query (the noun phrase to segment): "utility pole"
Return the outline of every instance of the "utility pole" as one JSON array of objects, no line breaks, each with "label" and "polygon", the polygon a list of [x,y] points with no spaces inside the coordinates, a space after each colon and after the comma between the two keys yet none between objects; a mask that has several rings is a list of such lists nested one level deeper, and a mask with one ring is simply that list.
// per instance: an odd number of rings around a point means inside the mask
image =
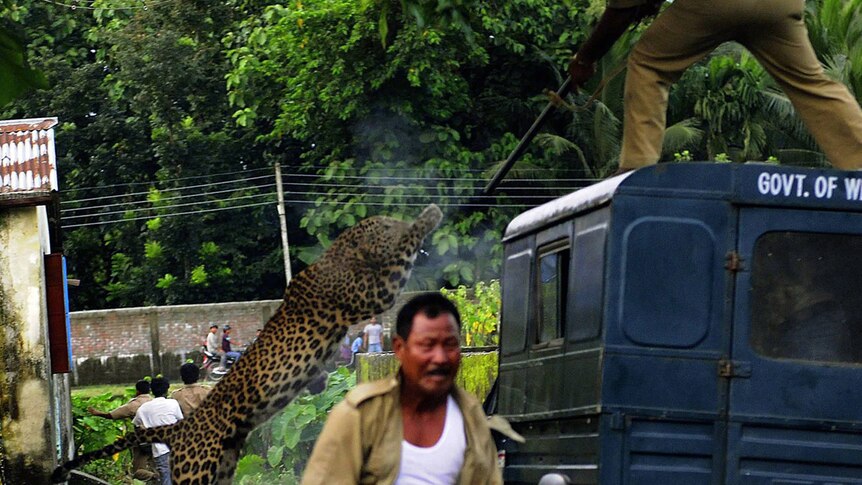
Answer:
[{"label": "utility pole", "polygon": [[292,277],[289,253],[288,235],[287,230],[284,202],[284,195],[282,185],[282,178],[280,164],[276,162],[275,167],[275,175],[276,179],[278,203],[277,208],[280,223],[282,244],[283,248],[286,284],[289,285]]}]

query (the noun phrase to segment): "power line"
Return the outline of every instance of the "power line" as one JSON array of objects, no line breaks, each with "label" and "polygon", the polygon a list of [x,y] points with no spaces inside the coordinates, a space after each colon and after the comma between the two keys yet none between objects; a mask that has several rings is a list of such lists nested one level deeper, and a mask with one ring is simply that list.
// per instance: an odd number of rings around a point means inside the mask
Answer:
[{"label": "power line", "polygon": [[[387,189],[400,186],[390,185],[368,184],[346,184],[322,182],[291,182],[284,185],[319,187],[346,188],[370,188]],[[169,189],[165,189],[164,192],[179,192],[191,189],[270,178],[270,175],[266,175],[205,184],[186,186]],[[583,185],[547,187],[504,185],[501,189],[544,191],[549,190],[570,191],[580,189]],[[108,199],[145,195],[149,195],[150,191],[143,191],[124,194],[119,194],[63,201],[62,204],[71,204]],[[199,196],[209,194],[229,192],[239,190],[271,186],[275,184],[263,184],[265,185],[242,186],[226,191],[213,191],[196,194],[167,197],[160,200]],[[79,210],[135,204],[142,204],[150,201],[143,200],[76,208],[62,209],[66,211]],[[565,179],[561,180],[553,179],[512,179],[511,182],[554,181],[593,181],[593,179]],[[435,189],[438,187],[418,186],[403,188],[406,190]],[[407,180],[430,180],[421,178],[401,178]],[[303,194],[303,191],[287,191],[296,194]],[[289,177],[294,177],[301,174],[285,174]],[[453,189],[466,189],[470,187],[453,187]],[[468,179],[454,179],[458,180],[474,180]]]},{"label": "power line", "polygon": [[[449,207],[468,207],[501,208],[518,208],[529,207],[525,204],[481,204],[467,203],[463,204],[455,203],[450,204],[444,203],[438,203],[438,207],[444,208]],[[416,206],[425,207],[434,201],[423,203],[378,203],[374,202],[370,203],[362,203],[363,205],[370,206],[388,207],[395,206]],[[285,200],[285,203],[291,203],[307,205],[316,205],[317,201],[297,200]],[[338,203],[338,201],[329,201],[332,203]]]},{"label": "power line", "polygon": [[148,4],[145,3],[140,6],[116,7],[92,7],[96,2],[89,2],[85,5],[81,5],[80,3],[72,3],[72,4],[60,2],[55,0],[43,0],[44,2],[68,8],[72,10],[80,9],[89,10],[147,10],[152,7],[167,3],[169,1],[155,1]]},{"label": "power line", "polygon": [[271,193],[266,193],[262,194],[259,194],[222,199],[185,203],[167,206],[125,210],[112,211],[93,214],[86,214],[62,217],[67,220],[74,219],[98,217],[109,215],[118,214],[136,213],[141,212],[161,210],[165,210],[173,208],[225,202],[270,196],[274,194]]},{"label": "power line", "polygon": [[[384,188],[402,187],[397,185],[380,185],[358,184],[315,183],[307,182],[290,182],[282,184],[284,185],[323,187],[352,188]],[[576,186],[548,187],[520,186],[513,186],[503,185],[500,189],[531,190],[576,190],[585,187],[581,185]],[[436,189],[437,187],[420,186],[403,187],[408,190],[419,189]],[[297,191],[286,191],[290,193],[300,194],[305,192]],[[466,189],[469,187],[452,187],[452,189]],[[481,185],[472,187],[475,188],[483,186]],[[530,180],[528,179],[517,179],[520,180]]]},{"label": "power line", "polygon": [[[67,225],[62,226],[63,229],[69,229],[81,227],[106,225],[133,221],[181,216],[236,209],[273,205],[273,202],[263,202],[223,208],[181,212],[177,213],[138,217],[126,219],[122,219]],[[439,207],[444,208],[454,207],[459,208],[465,207],[484,208],[520,208],[533,207],[525,204],[444,204],[438,204]],[[363,203],[363,205],[381,207],[390,207],[394,205],[405,207],[426,207],[429,203]],[[316,205],[317,201],[299,200],[285,200],[285,203],[304,205]]]},{"label": "power line", "polygon": [[[216,182],[204,184],[185,186],[162,190],[165,192],[182,191],[196,188],[209,187],[217,185],[223,185],[227,184],[261,179],[274,177],[274,175],[261,176],[244,178],[227,181]],[[143,191],[124,194],[117,194],[95,197],[63,201],[62,204],[71,204],[89,201],[123,197],[128,197],[140,195],[148,195],[150,191]]]},{"label": "power line", "polygon": [[[392,198],[407,198],[424,197],[438,199],[484,199],[495,200],[505,195],[484,195],[426,194],[421,193],[411,194],[400,194],[345,192],[295,191],[287,191],[287,193],[299,196],[334,196]],[[138,212],[152,210],[161,210],[176,207],[218,202],[228,200],[233,200],[244,197],[238,195],[237,197],[212,201],[201,201],[184,204],[178,204],[148,208],[134,209],[127,209],[109,212],[97,212],[63,217],[67,219],[94,217],[115,213]],[[61,210],[61,215],[81,211],[89,211],[99,209],[108,209],[152,203],[154,201],[143,200],[73,208]],[[228,190],[214,191],[197,194],[188,194],[160,199],[159,202],[171,200],[235,192],[242,189],[229,189]],[[546,195],[509,195],[519,199],[549,199],[557,196],[551,194]],[[542,190],[556,190],[568,192],[581,187],[547,187]],[[269,188],[276,184],[265,184],[260,186],[244,187],[243,189],[250,189]],[[338,185],[339,188],[345,187],[368,188],[362,185]],[[265,193],[245,197],[247,198],[257,196],[269,195],[273,193]],[[307,183],[302,185],[320,187],[320,184]],[[406,190],[419,189],[411,187],[405,187]],[[532,186],[523,188],[534,190]]]},{"label": "power line", "polygon": [[272,205],[272,202],[262,202],[260,203],[256,203],[230,207],[211,209],[196,211],[191,211],[153,216],[146,216],[127,219],[121,219],[110,221],[104,221],[61,226],[63,229],[67,229],[88,226],[103,225],[149,219],[173,217],[194,214],[198,214],[253,207],[268,205]]},{"label": "power line", "polygon": [[[359,193],[333,192],[321,192],[308,191],[304,192],[287,192],[298,195],[321,195],[342,196],[365,197],[382,197],[409,198],[424,197],[438,199],[438,198],[449,199],[496,199],[500,197],[495,195],[479,195],[475,196],[465,195],[429,194],[381,194]],[[546,195],[540,195],[536,196],[518,196],[519,199],[549,199],[555,197]]]},{"label": "power line", "polygon": [[[414,172],[423,168],[405,168],[387,167],[383,168],[379,167],[338,167],[339,170],[360,170],[373,171],[382,170],[396,172],[401,172],[405,171]],[[583,173],[583,169],[569,168],[552,168],[533,167],[529,168],[522,168],[517,171],[522,172],[552,172],[556,173],[563,172],[572,172]],[[459,169],[458,172],[463,172],[483,174],[487,173],[489,169]],[[301,168],[320,170],[326,170],[333,167],[329,166],[312,165],[303,165]]]},{"label": "power line", "polygon": [[[274,183],[267,184],[241,187],[216,191],[203,192],[194,194],[189,194],[160,198],[157,202],[179,199],[208,196],[211,195],[236,192],[241,190],[258,189],[274,187]],[[63,209],[62,208],[61,213],[66,213],[79,211],[122,206],[127,206],[154,203],[154,201],[147,200],[132,201],[112,204],[97,205],[80,207]]]},{"label": "power line", "polygon": [[248,173],[272,170],[269,168],[259,168],[257,169],[251,169],[219,173],[206,175],[192,176],[142,182],[134,182],[94,186],[78,187],[71,189],[62,190],[61,193],[75,191],[102,189],[116,187],[126,187],[144,185],[153,185],[179,181],[215,177],[238,174],[241,173]]},{"label": "power line", "polygon": [[[365,175],[339,175],[338,178],[351,179],[377,179],[410,180],[448,181],[466,181],[477,182],[483,185],[487,182],[483,179],[479,179],[459,177],[424,177],[420,176],[414,177],[371,176]],[[550,179],[506,179],[512,181],[547,182],[592,182],[600,180],[593,178],[552,178]],[[325,175],[303,174],[286,174],[292,177],[310,177],[319,179],[328,177]]]}]

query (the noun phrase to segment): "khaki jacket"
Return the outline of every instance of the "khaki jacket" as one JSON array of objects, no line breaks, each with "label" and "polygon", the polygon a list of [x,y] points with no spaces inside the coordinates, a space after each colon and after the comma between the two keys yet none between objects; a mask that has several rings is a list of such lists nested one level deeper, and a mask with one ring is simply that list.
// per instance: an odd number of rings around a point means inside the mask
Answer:
[{"label": "khaki jacket", "polygon": [[196,383],[194,384],[187,384],[183,387],[175,391],[171,394],[171,398],[177,400],[183,413],[184,418],[188,418],[194,411],[204,400],[210,391],[212,389]]},{"label": "khaki jacket", "polygon": [[127,403],[109,412],[112,419],[117,419],[132,418],[135,416],[138,409],[142,404],[150,401],[154,398],[149,394],[142,394],[133,398]]},{"label": "khaki jacket", "polygon": [[[316,444],[302,479],[302,485],[329,484],[392,484],[398,476],[403,435],[400,401],[400,381],[395,377],[361,385],[349,392],[343,401],[334,407]],[[497,451],[481,405],[474,397],[456,386],[453,395],[463,415],[467,444],[464,461],[457,484],[502,484],[501,474],[496,465]]]}]

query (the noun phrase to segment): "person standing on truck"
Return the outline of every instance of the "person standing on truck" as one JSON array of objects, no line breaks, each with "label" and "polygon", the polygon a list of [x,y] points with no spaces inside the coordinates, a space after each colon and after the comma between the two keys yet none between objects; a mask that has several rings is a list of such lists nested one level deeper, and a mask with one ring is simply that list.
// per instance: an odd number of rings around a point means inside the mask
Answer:
[{"label": "person standing on truck", "polygon": [[425,293],[412,298],[398,313],[393,348],[401,367],[395,377],[363,384],[348,393],[344,400],[333,409],[315,446],[302,479],[304,485],[333,483],[346,484],[370,483],[387,484],[429,483],[502,484],[502,478],[496,463],[497,452],[481,405],[475,398],[454,383],[460,363],[460,316],[454,304],[440,293]]},{"label": "person standing on truck", "polygon": [[[836,168],[851,170],[862,168],[862,110],[844,85],[826,76],[810,42],[803,18],[805,6],[804,0],[674,0],[651,24],[634,47],[628,59],[625,92],[624,132],[618,173],[657,163],[660,157],[665,128],[669,88],[691,66],[724,42],[735,41],[747,48],[773,78],[789,98],[822,150]],[[628,27],[658,12],[665,0],[608,0],[607,7],[593,32],[570,62],[568,69],[575,87],[581,85],[595,74],[595,64],[610,48]]]}]

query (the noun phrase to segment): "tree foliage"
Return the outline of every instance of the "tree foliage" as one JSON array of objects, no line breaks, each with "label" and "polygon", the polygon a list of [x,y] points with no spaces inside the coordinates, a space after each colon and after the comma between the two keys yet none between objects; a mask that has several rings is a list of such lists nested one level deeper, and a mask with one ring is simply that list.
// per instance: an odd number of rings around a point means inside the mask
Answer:
[{"label": "tree foliage", "polygon": [[[514,214],[608,174],[616,168],[622,128],[624,62],[644,27],[628,31],[600,63],[597,78],[567,99],[571,109],[558,109],[519,163],[494,197],[475,197],[548,100],[541,93],[562,83],[566,62],[604,7],[602,0],[515,0],[503,3],[486,0],[333,0],[272,2],[260,0],[163,0],[138,9],[131,0],[95,0],[76,10],[37,0],[3,3],[2,16],[27,47],[16,51],[44,74],[52,89],[25,93],[0,111],[2,118],[56,116],[66,252],[71,276],[83,282],[71,295],[74,309],[279,297],[284,285],[271,167],[278,162],[284,169],[291,257],[297,270],[317,257],[341,230],[377,213],[412,219],[426,203],[437,202],[447,212],[444,224],[430,238],[411,284],[415,288],[468,285],[498,277],[501,263],[500,238]],[[741,47],[729,44],[689,70],[671,92],[663,157],[665,161],[725,157],[733,161],[778,159],[785,163],[820,164],[824,159],[787,100],[761,68]],[[830,74],[860,93],[860,1],[821,0],[809,3],[806,20],[819,55]]]}]

